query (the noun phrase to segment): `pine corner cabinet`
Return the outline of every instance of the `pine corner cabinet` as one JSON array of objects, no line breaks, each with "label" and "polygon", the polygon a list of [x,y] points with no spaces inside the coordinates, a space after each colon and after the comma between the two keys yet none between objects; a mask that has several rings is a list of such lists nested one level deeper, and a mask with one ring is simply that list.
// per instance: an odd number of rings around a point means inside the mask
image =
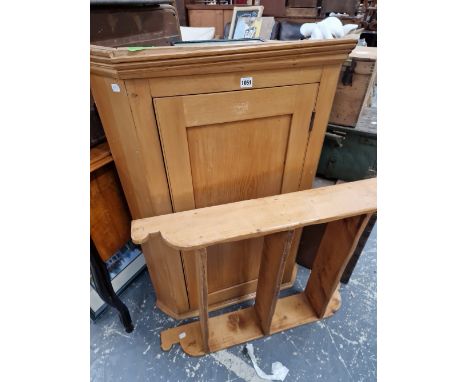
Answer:
[{"label": "pine corner cabinet", "polygon": [[[355,40],[337,39],[321,41],[268,42],[240,45],[158,47],[135,51],[124,48],[91,47],[91,87],[133,219],[138,219],[227,203],[309,189],[316,171],[327,124],[342,64],[356,44]],[[262,236],[237,242],[218,244],[209,248],[207,256],[209,311],[254,297],[262,253],[271,250]],[[142,247],[157,299],[157,306],[172,317],[180,319],[198,314],[197,274],[194,256],[170,247],[159,237],[151,237]],[[282,277],[282,288],[291,286],[295,279],[296,269],[295,261],[301,230],[297,229],[294,234]]]}]

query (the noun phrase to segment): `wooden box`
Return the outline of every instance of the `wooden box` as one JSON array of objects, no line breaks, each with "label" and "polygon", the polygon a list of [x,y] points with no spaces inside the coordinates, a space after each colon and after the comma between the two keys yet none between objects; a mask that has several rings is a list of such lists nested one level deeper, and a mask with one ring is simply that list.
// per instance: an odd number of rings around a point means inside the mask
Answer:
[{"label": "wooden box", "polygon": [[348,61],[343,65],[334,100],[329,122],[333,124],[352,127],[355,127],[359,118],[363,106],[369,106],[376,79],[377,67],[377,48],[357,46],[352,52]]},{"label": "wooden box", "polygon": [[[343,39],[328,41],[299,41],[156,48],[133,52],[126,50],[91,46],[91,82],[93,94],[113,155],[133,219],[141,218],[308,189],[315,174],[341,66],[355,45],[356,41]],[[208,301],[210,310],[254,297],[262,252],[271,250],[260,237],[232,243],[214,245],[208,249]],[[181,318],[196,314],[198,306],[197,285],[194,257],[170,247],[158,236],[150,238],[142,247],[157,297],[157,305],[172,317]],[[297,229],[287,257],[281,287],[291,286],[295,278],[295,257],[301,229]]]}]

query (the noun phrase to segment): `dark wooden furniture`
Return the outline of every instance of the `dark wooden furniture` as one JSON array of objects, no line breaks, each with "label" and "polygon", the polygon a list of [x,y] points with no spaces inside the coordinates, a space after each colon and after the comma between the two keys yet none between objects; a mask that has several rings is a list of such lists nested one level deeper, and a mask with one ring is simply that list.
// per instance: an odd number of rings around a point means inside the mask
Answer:
[{"label": "dark wooden furniture", "polygon": [[120,185],[108,144],[105,142],[91,149],[90,159],[90,264],[95,290],[104,302],[118,310],[119,317],[127,332],[134,331],[129,311],[116,294],[112,286],[110,277],[105,262],[130,239],[130,216],[127,204]]},{"label": "dark wooden furniture", "polygon": [[90,234],[97,251],[103,261],[106,261],[130,239],[130,214],[126,202],[107,142],[106,142],[91,149],[90,178]]},{"label": "dark wooden furniture", "polygon": [[103,46],[166,46],[171,44],[171,42],[180,40],[180,25],[175,0],[133,0],[121,1],[91,0],[90,21],[90,39],[91,43]]},{"label": "dark wooden furniture", "polygon": [[101,258],[93,242],[91,240],[90,251],[90,265],[91,275],[93,278],[95,289],[101,299],[109,305],[116,309],[119,315],[119,318],[127,333],[133,332],[134,328],[128,308],[121,300],[114,291],[106,264]]}]

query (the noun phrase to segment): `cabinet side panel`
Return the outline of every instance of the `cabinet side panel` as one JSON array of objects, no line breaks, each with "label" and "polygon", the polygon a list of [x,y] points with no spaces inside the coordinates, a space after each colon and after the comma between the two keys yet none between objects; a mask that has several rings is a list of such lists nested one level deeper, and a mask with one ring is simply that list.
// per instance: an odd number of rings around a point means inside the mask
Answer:
[{"label": "cabinet side panel", "polygon": [[316,173],[326,130],[331,109],[341,68],[341,64],[335,64],[324,67],[318,93],[316,105],[315,109],[316,111],[311,132],[310,131],[309,137],[300,186],[299,190],[305,190],[312,187],[312,182]]},{"label": "cabinet side panel", "polygon": [[291,124],[291,131],[289,136],[288,149],[286,160],[281,193],[286,193],[293,192],[298,190],[306,151],[308,136],[308,131],[313,109],[314,109],[317,96],[318,84],[305,84],[307,85],[295,86],[296,92],[294,100],[294,112]]},{"label": "cabinet side panel", "polygon": [[151,216],[171,213],[173,212],[162,151],[156,120],[153,107],[153,103],[148,81],[146,80],[127,80],[126,85],[135,127],[135,131],[140,148],[140,155],[142,159],[141,165],[145,174],[153,212]]},{"label": "cabinet side panel", "polygon": [[[294,135],[291,134],[288,147],[294,148],[288,156],[289,160],[286,164],[286,168],[282,188],[282,193],[293,192],[299,190],[306,153],[309,132],[308,130],[312,113],[316,104],[319,84],[309,84],[296,87],[298,90],[296,97],[295,104],[295,113],[293,123],[297,125],[297,129],[291,130],[298,132]],[[298,229],[294,231],[291,247],[285,262],[282,283],[289,283],[294,281],[295,273],[295,262],[302,229]]]},{"label": "cabinet side panel", "polygon": [[[321,81],[319,85],[318,92],[314,106],[315,108],[315,116],[313,120],[312,130],[310,131],[303,165],[301,179],[298,190],[305,190],[311,188],[316,172],[326,129],[341,68],[340,64],[323,67]],[[283,282],[288,282],[295,269],[297,252],[302,232],[302,229],[295,230],[290,253],[287,259],[283,276]]]},{"label": "cabinet side panel", "polygon": [[[148,80],[126,80],[126,86],[135,126],[135,130],[139,144],[142,161],[141,165],[145,173],[153,211],[153,216],[158,215],[172,213],[173,211],[160,139]],[[166,245],[159,237],[153,237],[145,252],[148,268],[153,285],[157,295],[159,305],[164,307],[167,313],[184,314],[189,308],[185,279],[180,251],[175,250]]]},{"label": "cabinet side panel", "polygon": [[[137,131],[141,134],[142,122],[147,128],[151,128],[144,119],[148,113],[144,111],[137,121],[141,125],[135,126],[125,82],[120,80],[106,78],[92,75],[91,80],[92,91],[121,182],[133,219],[148,217],[161,213],[170,212],[170,208],[167,204],[168,199],[165,195],[167,184],[161,177],[158,190],[154,190],[154,174],[149,176],[145,164],[151,167],[158,163],[148,163],[154,153],[148,150],[147,146],[142,147]],[[149,245],[144,245],[143,250],[150,274],[157,296],[165,306],[176,314],[184,312],[188,307],[183,270],[178,252],[173,250],[165,251],[156,241],[151,240]],[[144,109],[144,102],[137,107]],[[112,84],[119,91],[113,91]],[[155,148],[157,148],[157,142],[153,142]],[[144,135],[141,140],[148,138]]]},{"label": "cabinet side panel", "polygon": [[189,307],[180,252],[165,245],[159,237],[152,237],[142,247],[150,276],[157,298],[157,305],[161,307],[166,313],[174,317],[188,312]]},{"label": "cabinet side panel", "polygon": [[[128,100],[124,81],[91,75],[91,86],[93,95],[114,160],[118,173],[132,216],[135,219],[151,216],[153,212],[150,198],[146,183],[145,175],[140,166],[141,158],[138,141],[135,132],[132,115]],[[117,91],[113,92],[112,85]]]}]

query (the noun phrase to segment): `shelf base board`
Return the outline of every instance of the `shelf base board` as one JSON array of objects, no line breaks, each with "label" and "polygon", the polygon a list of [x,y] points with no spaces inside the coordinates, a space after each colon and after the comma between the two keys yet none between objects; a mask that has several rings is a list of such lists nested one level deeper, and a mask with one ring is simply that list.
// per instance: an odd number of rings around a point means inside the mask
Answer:
[{"label": "shelf base board", "polygon": [[[255,310],[252,306],[241,310],[209,318],[209,346],[211,353],[236,345],[257,339],[264,336]],[[278,299],[271,327],[271,334],[320,320],[313,310],[304,292]],[[202,356],[206,354],[203,348],[199,322],[195,321],[188,324],[165,330],[161,332],[161,348],[165,351],[169,351],[173,345],[179,343],[184,351],[191,356]],[[341,306],[341,297],[337,288],[327,308],[324,318],[332,316]]]},{"label": "shelf base board", "polygon": [[[210,304],[208,307],[208,312],[214,311],[255,298],[256,294],[255,290],[257,285],[255,280],[253,292],[245,295],[240,296]],[[182,320],[194,317],[198,317],[199,313],[198,309],[193,309],[179,314],[170,309],[159,300],[156,300],[155,306],[163,312],[168,315],[177,320]],[[290,281],[282,284],[280,290],[288,289],[293,286],[296,279],[297,273],[297,264],[294,264],[293,270],[291,274]],[[210,299],[210,294],[207,298]]]}]

